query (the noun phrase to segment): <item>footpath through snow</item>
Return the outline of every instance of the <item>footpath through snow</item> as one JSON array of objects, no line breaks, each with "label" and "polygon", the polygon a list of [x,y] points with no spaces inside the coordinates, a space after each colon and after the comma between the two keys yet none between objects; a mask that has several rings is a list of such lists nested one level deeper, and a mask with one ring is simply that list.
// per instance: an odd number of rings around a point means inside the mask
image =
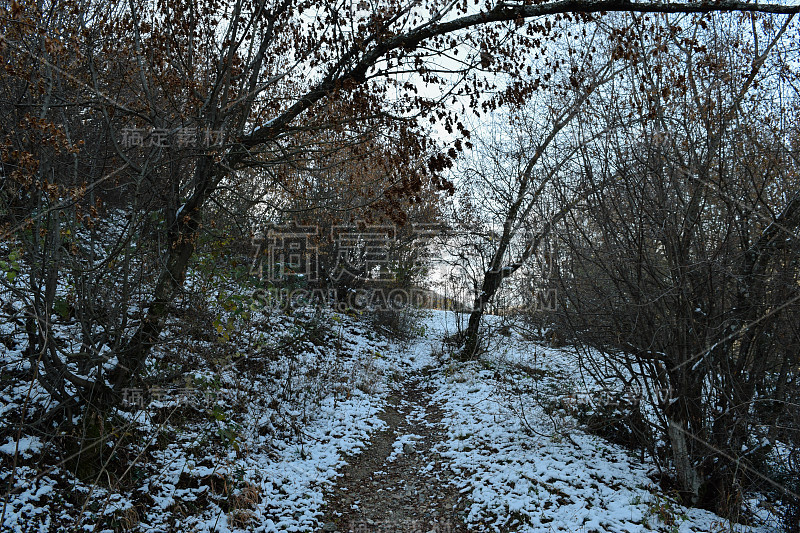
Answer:
[{"label": "footpath through snow", "polygon": [[[443,337],[453,333],[452,314],[434,313],[425,324],[426,337],[403,351],[415,361],[415,373],[394,386],[381,417],[387,427],[374,435],[364,452],[350,458],[338,481],[325,495],[326,508],[320,531],[361,532],[405,531],[412,532],[508,531],[625,532],[656,531],[681,532],[743,531],[778,531],[767,524],[750,527],[732,525],[710,512],[682,507],[656,487],[654,467],[637,454],[580,431],[566,400],[575,390],[588,390],[577,365],[577,356],[568,349],[554,349],[523,340],[513,333],[503,338],[480,363],[457,364],[441,353]],[[765,515],[758,507],[753,512]]]},{"label": "footpath through snow", "polygon": [[[654,467],[637,454],[581,431],[568,398],[594,385],[583,380],[575,354],[568,349],[552,349],[524,339],[515,331],[494,337],[492,348],[479,362],[458,363],[449,358],[443,339],[455,332],[453,313],[431,312],[424,317],[413,342],[392,342],[374,334],[365,323],[339,315],[327,317],[318,337],[302,340],[295,317],[272,317],[273,327],[287,333],[281,348],[252,350],[224,367],[195,370],[191,378],[213,395],[214,407],[190,405],[168,394],[142,409],[119,410],[117,417],[128,421],[132,456],[140,459],[125,470],[125,487],[82,481],[66,467],[46,464],[47,445],[26,434],[17,442],[0,442],[0,478],[5,489],[1,530],[19,532],[81,531],[196,532],[445,532],[486,531],[618,533],[652,531],[679,532],[751,531],[759,533],[778,531],[773,521],[748,527],[730,524],[710,512],[681,507],[656,487]],[[8,397],[2,413],[14,413],[16,399]],[[266,332],[242,332],[243,344]],[[752,502],[753,514],[768,517],[768,512]]]},{"label": "footpath through snow", "polygon": [[388,399],[388,405],[380,417],[387,425],[385,429],[374,435],[368,448],[357,456],[352,457],[337,484],[325,495],[326,505],[322,531],[387,532],[393,531],[457,533],[468,531],[464,524],[466,502],[457,489],[458,479],[435,449],[447,436],[442,422],[443,412],[431,398],[434,391],[427,371],[413,375],[395,387]]}]

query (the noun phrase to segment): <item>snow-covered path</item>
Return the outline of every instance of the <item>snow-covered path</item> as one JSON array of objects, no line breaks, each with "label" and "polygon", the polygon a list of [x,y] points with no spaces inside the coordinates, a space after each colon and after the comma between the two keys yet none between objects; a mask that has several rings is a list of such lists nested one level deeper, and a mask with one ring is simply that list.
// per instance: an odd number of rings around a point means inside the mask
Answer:
[{"label": "snow-covered path", "polygon": [[441,339],[453,331],[444,314],[434,313],[426,322],[426,335],[405,350],[414,354],[414,375],[394,387],[382,417],[387,429],[375,434],[363,454],[351,458],[336,486],[326,496],[326,513],[320,524],[321,531],[360,532],[404,531],[425,532],[456,531],[586,532],[609,533],[659,531],[678,533],[724,531],[777,532],[771,525],[750,526],[733,525],[710,512],[684,507],[659,489],[656,468],[641,455],[584,432],[575,419],[566,399],[572,391],[592,385],[581,380],[574,354],[568,349],[554,349],[511,335],[502,339],[481,362],[456,363],[441,352]]},{"label": "snow-covered path", "polygon": [[[143,459],[120,466],[122,484],[103,485],[79,479],[60,463],[50,461],[47,444],[27,435],[0,443],[0,479],[6,494],[0,529],[22,533],[91,530],[107,532],[336,532],[556,532],[610,533],[660,531],[670,533],[742,531],[769,533],[780,531],[775,522],[734,525],[709,512],[685,508],[659,487],[654,466],[639,454],[584,432],[570,398],[594,385],[583,380],[574,351],[543,346],[512,329],[492,337],[491,349],[476,362],[455,362],[444,339],[456,331],[453,313],[429,312],[418,322],[412,339],[402,342],[379,334],[363,319],[330,314],[313,340],[301,336],[310,326],[294,317],[272,317],[264,332],[290,331],[280,351],[260,350],[218,369],[208,365],[193,371],[194,383],[213,392],[214,408],[199,401],[192,404],[170,395],[137,409],[119,410],[114,421],[128,423],[137,439],[133,451]],[[754,516],[767,516],[766,507],[750,501]],[[255,329],[240,338],[250,338],[263,333]],[[6,410],[16,404],[6,399]]]},{"label": "snow-covered path", "polygon": [[436,391],[431,385],[430,372],[414,374],[395,387],[389,398],[389,404],[381,416],[387,427],[374,436],[369,447],[357,456],[351,458],[339,481],[326,495],[327,505],[321,527],[323,531],[355,532],[360,531],[380,532],[411,531],[445,533],[457,533],[469,531],[464,524],[466,502],[457,489],[458,481],[446,462],[435,450],[446,436],[446,429],[442,423],[443,413],[438,404],[432,401],[432,393]]}]

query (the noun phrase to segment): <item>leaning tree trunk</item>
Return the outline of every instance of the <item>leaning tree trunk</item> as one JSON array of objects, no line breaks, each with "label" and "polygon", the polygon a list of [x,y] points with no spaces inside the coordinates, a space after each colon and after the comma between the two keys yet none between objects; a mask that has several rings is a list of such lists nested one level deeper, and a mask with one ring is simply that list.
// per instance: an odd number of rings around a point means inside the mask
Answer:
[{"label": "leaning tree trunk", "polygon": [[[560,221],[576,203],[577,199],[561,209],[527,245],[520,256],[519,260],[503,266],[503,259],[513,236],[510,228],[514,218],[509,218],[506,222],[504,232],[489,268],[484,275],[481,291],[475,299],[473,308],[470,314],[467,328],[464,334],[464,345],[459,358],[463,361],[471,360],[477,355],[479,342],[479,329],[481,320],[486,308],[502,285],[503,280],[511,276],[537,252],[542,242],[550,233],[554,225]],[[516,216],[514,211],[511,216]],[[578,199],[583,198],[582,194]]]},{"label": "leaning tree trunk", "polygon": [[479,342],[479,329],[481,320],[487,306],[494,296],[501,285],[504,275],[503,270],[491,270],[486,272],[480,293],[476,298],[468,321],[468,325],[464,335],[464,346],[460,354],[460,360],[464,361],[473,359],[477,355]]},{"label": "leaning tree trunk", "polygon": [[109,381],[113,384],[114,398],[109,401],[117,401],[121,390],[130,385],[140,371],[152,347],[157,343],[166,323],[169,306],[181,289],[201,230],[202,207],[216,186],[216,167],[209,157],[199,160],[195,175],[195,192],[182,208],[174,223],[174,230],[171,234],[170,245],[165,265],[158,279],[145,317],[139,327],[118,355],[118,363],[112,372]]}]

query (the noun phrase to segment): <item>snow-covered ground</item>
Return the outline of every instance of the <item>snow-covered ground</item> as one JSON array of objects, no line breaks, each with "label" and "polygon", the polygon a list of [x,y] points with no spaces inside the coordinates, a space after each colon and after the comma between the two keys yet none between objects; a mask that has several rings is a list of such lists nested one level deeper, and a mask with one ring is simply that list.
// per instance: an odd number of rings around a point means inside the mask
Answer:
[{"label": "snow-covered ground", "polygon": [[[362,318],[327,313],[321,318],[320,336],[312,340],[290,333],[302,325],[298,317],[270,316],[266,326],[230,334],[244,355],[195,370],[192,393],[202,389],[204,402],[189,402],[170,388],[140,408],[120,409],[115,418],[125,434],[101,442],[121,455],[128,466],[104,477],[102,468],[79,481],[68,458],[52,459],[53,445],[31,434],[0,441],[0,479],[3,489],[2,529],[10,531],[317,531],[325,494],[347,459],[368,447],[371,436],[385,425],[377,416],[386,405],[391,385],[423,370],[444,413],[447,438],[436,447],[458,479],[458,489],[469,503],[468,524],[475,531],[590,531],[607,532],[660,531],[729,531],[730,524],[710,513],[682,507],[660,492],[651,477],[655,468],[640,456],[582,431],[559,396],[586,385],[577,370],[574,352],[525,341],[512,330],[509,336],[497,337],[491,352],[480,362],[458,363],[449,358],[443,337],[456,331],[453,313],[423,312],[413,341],[393,341],[373,332]],[[246,351],[253,338],[267,329],[287,336],[275,350]],[[395,441],[395,456],[418,437],[405,434]],[[3,407],[20,402],[9,387],[4,392]],[[764,532],[777,530],[768,523],[735,530]],[[3,418],[3,426],[12,427],[17,421]],[[111,464],[120,459],[105,454]]]}]

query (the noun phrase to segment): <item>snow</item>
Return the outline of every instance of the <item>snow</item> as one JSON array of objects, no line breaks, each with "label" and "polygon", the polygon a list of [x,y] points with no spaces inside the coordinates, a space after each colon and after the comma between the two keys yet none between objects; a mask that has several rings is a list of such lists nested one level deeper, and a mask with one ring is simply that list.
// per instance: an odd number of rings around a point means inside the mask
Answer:
[{"label": "snow", "polygon": [[[132,428],[133,454],[144,457],[126,479],[134,488],[126,492],[81,481],[59,467],[40,469],[36,457],[47,457],[48,445],[32,434],[0,444],[0,482],[11,489],[1,525],[7,531],[93,530],[100,515],[110,524],[132,513],[137,517],[135,531],[279,532],[318,530],[327,491],[334,487],[346,462],[366,449],[374,435],[387,426],[378,416],[387,406],[391,385],[414,373],[424,374],[434,401],[442,408],[447,438],[434,446],[446,468],[457,474],[456,488],[466,504],[469,530],[536,532],[557,531],[637,532],[642,531],[710,531],[721,528],[722,519],[705,511],[685,508],[664,495],[651,479],[656,467],[639,455],[583,432],[571,413],[577,406],[566,401],[569,391],[588,391],[609,386],[591,382],[580,373],[577,354],[569,349],[555,349],[522,339],[518,334],[498,338],[482,362],[460,363],[451,358],[443,339],[457,331],[457,314],[426,311],[413,341],[399,341],[378,336],[363,320],[329,312],[321,318],[335,337],[319,345],[301,345],[289,355],[284,347],[261,380],[245,381],[232,360],[184,373],[213,403],[186,404],[169,392],[140,409],[121,409],[115,414]],[[298,318],[275,314],[264,318],[266,324],[237,331],[235,350],[246,354],[249,344],[265,336],[280,346],[279,335],[290,335]],[[18,409],[30,386],[3,389],[0,415]],[[395,461],[422,436],[410,433],[397,435],[388,462]],[[735,526],[734,531],[768,532],[769,526]],[[424,422],[425,410],[420,408],[408,412],[408,419]],[[18,447],[21,462],[13,471],[7,466]],[[252,353],[248,364],[267,364],[270,360]],[[66,492],[79,504],[75,509],[63,503]],[[773,516],[760,507],[756,514],[766,521]],[[6,367],[21,357],[5,354]],[[77,519],[85,498],[89,498],[82,520]]]},{"label": "snow", "polygon": [[398,437],[393,444],[393,450],[391,454],[387,457],[386,461],[391,462],[395,461],[404,451],[407,444],[412,445],[417,440],[422,438],[422,436],[414,434],[406,434]]},{"label": "snow", "polygon": [[276,121],[278,117],[274,117],[274,118],[268,120],[262,124],[255,127],[249,135],[251,136],[255,136],[263,129],[267,129]]},{"label": "snow", "polygon": [[[659,491],[651,477],[656,467],[640,456],[582,431],[566,410],[548,414],[545,408],[556,392],[567,385],[588,390],[599,385],[587,382],[577,370],[577,355],[569,349],[554,349],[512,337],[494,348],[482,365],[475,363],[454,367],[456,371],[438,373],[435,383],[438,390],[433,399],[443,405],[447,413],[443,422],[449,437],[438,445],[438,450],[461,479],[458,490],[470,502],[466,521],[474,530],[535,532],[548,531],[583,531],[632,532],[657,530],[685,532],[718,530],[728,523],[711,512],[683,507]],[[451,317],[434,317],[428,328],[439,333],[456,329]],[[541,370],[543,377],[536,379],[513,370],[520,364]],[[732,531],[778,531],[768,525],[748,527],[733,524]],[[762,519],[774,522],[774,518],[761,511]]]},{"label": "snow", "polygon": [[22,458],[30,458],[34,454],[40,453],[43,446],[43,444],[39,438],[28,436],[23,436],[19,441],[9,438],[6,443],[0,446],[0,452],[12,456],[14,456],[17,451]]}]

